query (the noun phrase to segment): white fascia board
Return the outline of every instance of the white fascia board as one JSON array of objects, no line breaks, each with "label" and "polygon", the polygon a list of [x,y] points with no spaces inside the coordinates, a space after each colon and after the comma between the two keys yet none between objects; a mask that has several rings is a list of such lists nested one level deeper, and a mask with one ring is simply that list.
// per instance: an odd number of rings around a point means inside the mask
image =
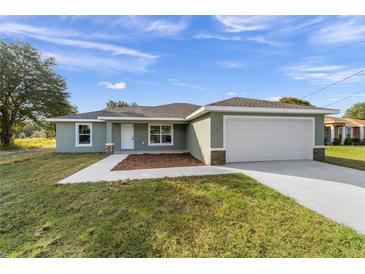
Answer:
[{"label": "white fascia board", "polygon": [[57,118],[49,118],[45,120],[48,122],[82,122],[80,123],[85,122],[104,122],[104,121],[97,119],[73,119]]},{"label": "white fascia board", "polygon": [[187,120],[190,120],[200,116],[208,112],[230,112],[234,113],[238,112],[247,113],[267,113],[276,114],[274,113],[281,114],[337,114],[341,111],[337,109],[323,109],[319,108],[315,109],[302,109],[280,108],[269,108],[247,107],[241,107],[219,106],[204,106],[191,114],[187,116]]},{"label": "white fascia board", "polygon": [[111,120],[130,121],[134,121],[132,120],[139,121],[186,121],[186,119],[184,118],[170,117],[172,118],[160,117],[162,118],[156,117],[106,117],[102,116],[104,117],[98,117],[98,119],[103,120]]},{"label": "white fascia board", "polygon": [[206,109],[207,107],[205,106],[203,106],[201,107],[186,117],[186,120],[191,120],[204,114],[208,112]]}]

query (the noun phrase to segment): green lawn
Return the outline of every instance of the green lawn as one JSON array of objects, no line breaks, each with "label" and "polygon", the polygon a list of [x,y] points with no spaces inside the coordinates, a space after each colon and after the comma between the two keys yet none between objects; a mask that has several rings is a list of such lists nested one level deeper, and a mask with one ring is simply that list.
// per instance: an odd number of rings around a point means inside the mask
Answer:
[{"label": "green lawn", "polygon": [[365,238],[345,226],[336,224],[248,177],[236,174],[216,176],[184,177],[172,179],[162,179],[107,183],[91,183],[67,185],[55,185],[57,181],[102,158],[104,154],[56,154],[52,149],[35,152],[23,153],[20,159],[0,159],[0,257],[365,257]]},{"label": "green lawn", "polygon": [[[10,145],[5,149],[10,150],[14,150],[18,149],[18,150],[35,148],[48,147],[55,147],[56,141],[55,139],[39,138],[17,138],[19,139],[14,139]],[[0,146],[0,150],[5,150],[3,149],[5,148]]]},{"label": "green lawn", "polygon": [[365,146],[326,146],[326,158],[325,162],[329,163],[348,167],[363,170],[365,170]]}]

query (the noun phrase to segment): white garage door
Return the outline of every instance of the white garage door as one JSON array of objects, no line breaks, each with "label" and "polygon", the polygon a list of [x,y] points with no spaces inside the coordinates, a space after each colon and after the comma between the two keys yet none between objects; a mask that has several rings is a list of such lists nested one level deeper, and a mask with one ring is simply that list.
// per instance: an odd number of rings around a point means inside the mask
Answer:
[{"label": "white garage door", "polygon": [[225,116],[224,121],[224,140],[226,151],[226,162],[233,162],[259,161],[280,160],[288,160],[313,159],[313,125],[314,121],[311,119],[305,119],[278,117],[259,117]]}]

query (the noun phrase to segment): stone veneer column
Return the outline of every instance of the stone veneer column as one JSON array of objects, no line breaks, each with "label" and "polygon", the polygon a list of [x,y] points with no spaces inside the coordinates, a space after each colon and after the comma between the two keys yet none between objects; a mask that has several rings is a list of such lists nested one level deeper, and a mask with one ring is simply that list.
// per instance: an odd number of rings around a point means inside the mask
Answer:
[{"label": "stone veneer column", "polygon": [[109,154],[113,154],[114,152],[114,143],[112,143],[112,124],[111,122],[107,122],[106,125],[106,153]]},{"label": "stone veneer column", "polygon": [[211,165],[224,165],[226,162],[226,151],[224,150],[212,150],[211,153]]},{"label": "stone veneer column", "polygon": [[323,147],[324,148],[320,147],[322,148],[313,148],[313,160],[319,161],[323,161],[325,158],[325,148]]}]

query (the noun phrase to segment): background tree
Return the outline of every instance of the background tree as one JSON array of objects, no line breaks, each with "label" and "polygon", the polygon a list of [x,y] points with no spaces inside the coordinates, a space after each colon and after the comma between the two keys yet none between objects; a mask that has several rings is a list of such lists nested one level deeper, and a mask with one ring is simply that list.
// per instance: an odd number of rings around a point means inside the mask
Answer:
[{"label": "background tree", "polygon": [[308,106],[312,106],[312,104],[308,101],[294,97],[283,97],[279,99],[279,102],[284,103],[300,105]]},{"label": "background tree", "polygon": [[137,103],[133,102],[132,103],[128,103],[124,101],[118,100],[120,101],[116,101],[110,100],[106,103],[106,108],[108,109],[112,109],[125,107],[130,106],[137,106]]},{"label": "background tree", "polygon": [[56,65],[54,58],[42,59],[41,54],[34,48],[30,44],[18,42],[14,43],[7,43],[0,40],[0,142],[5,146],[9,145],[14,133],[14,128],[30,121],[38,123],[44,123],[44,117],[65,115],[76,112],[76,108],[70,104],[69,99],[70,94],[66,90],[67,86],[63,77],[55,73],[53,70]]},{"label": "background tree", "polygon": [[346,111],[344,117],[346,118],[361,119],[365,120],[365,102],[361,102],[361,103],[354,104],[352,107],[347,110]]}]

